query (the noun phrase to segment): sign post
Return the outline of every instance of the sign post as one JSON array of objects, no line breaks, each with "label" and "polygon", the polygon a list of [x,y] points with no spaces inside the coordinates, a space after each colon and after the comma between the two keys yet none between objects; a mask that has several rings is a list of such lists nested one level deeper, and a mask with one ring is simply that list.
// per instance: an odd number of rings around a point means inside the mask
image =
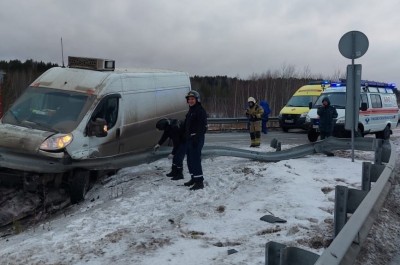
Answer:
[{"label": "sign post", "polygon": [[368,38],[362,32],[356,31],[350,31],[342,36],[339,42],[339,52],[345,57],[352,60],[352,64],[347,66],[346,93],[346,104],[345,125],[345,129],[351,131],[352,160],[354,163],[354,142],[355,132],[358,128],[358,122],[360,102],[360,96],[361,78],[362,68],[360,64],[354,64],[354,59],[359,58],[365,54],[369,46]]}]

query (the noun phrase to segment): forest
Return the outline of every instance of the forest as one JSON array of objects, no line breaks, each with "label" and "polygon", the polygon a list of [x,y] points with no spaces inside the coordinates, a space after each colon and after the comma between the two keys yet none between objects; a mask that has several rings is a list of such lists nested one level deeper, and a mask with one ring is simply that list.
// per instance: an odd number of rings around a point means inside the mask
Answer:
[{"label": "forest", "polygon": [[[269,103],[271,110],[271,116],[276,117],[281,109],[296,90],[300,87],[312,81],[321,80],[337,80],[345,77],[344,73],[336,71],[331,77],[313,76],[307,68],[300,72],[292,65],[283,65],[280,70],[270,71],[260,74],[254,74],[246,79],[241,79],[236,77],[218,76],[191,76],[191,84],[192,88],[200,93],[202,103],[210,117],[222,118],[233,117],[243,117],[245,111],[247,99],[250,95],[258,101],[265,100]],[[18,60],[13,60],[9,61],[0,61],[0,70],[5,73],[1,90],[3,111],[6,111],[15,100],[25,89],[32,82],[41,74],[50,68],[58,65],[50,62],[46,63],[29,60],[22,62]]]}]

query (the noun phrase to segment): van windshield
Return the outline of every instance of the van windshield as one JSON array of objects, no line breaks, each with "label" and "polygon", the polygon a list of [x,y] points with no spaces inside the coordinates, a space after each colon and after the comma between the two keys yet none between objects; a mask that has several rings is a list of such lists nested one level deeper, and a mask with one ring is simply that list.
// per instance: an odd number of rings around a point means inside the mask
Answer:
[{"label": "van windshield", "polygon": [[322,106],[322,100],[326,97],[329,99],[331,107],[332,106],[333,106],[338,109],[345,109],[346,105],[346,93],[344,92],[336,92],[334,93],[324,93],[320,95],[314,106],[314,108],[318,108],[318,107]]},{"label": "van windshield", "polygon": [[286,105],[288,107],[306,107],[308,108],[311,101],[313,104],[318,97],[319,96],[311,96],[306,95],[302,96],[294,96],[290,99]]},{"label": "van windshield", "polygon": [[64,133],[68,133],[75,129],[82,119],[93,101],[95,97],[89,95],[75,92],[48,88],[36,87],[28,87],[26,91],[21,95],[13,105],[5,114],[2,119],[2,122],[29,128]]}]

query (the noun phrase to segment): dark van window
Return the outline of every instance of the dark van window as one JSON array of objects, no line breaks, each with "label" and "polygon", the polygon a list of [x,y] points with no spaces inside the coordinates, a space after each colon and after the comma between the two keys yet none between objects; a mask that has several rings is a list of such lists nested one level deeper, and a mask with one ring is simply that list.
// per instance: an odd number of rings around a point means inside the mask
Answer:
[{"label": "dark van window", "polygon": [[360,107],[361,105],[361,103],[366,103],[367,105],[367,109],[369,107],[368,98],[367,100],[367,95],[365,94],[361,94]]},{"label": "dark van window", "polygon": [[380,97],[381,96],[376,94],[372,94],[370,95],[372,108],[382,108],[382,102]]},{"label": "dark van window", "polygon": [[111,96],[113,97],[108,97],[102,100],[99,104],[95,112],[94,111],[93,121],[97,118],[101,118],[106,120],[107,124],[107,128],[109,129],[113,128],[116,123],[118,116],[119,101],[119,97],[117,96]]}]

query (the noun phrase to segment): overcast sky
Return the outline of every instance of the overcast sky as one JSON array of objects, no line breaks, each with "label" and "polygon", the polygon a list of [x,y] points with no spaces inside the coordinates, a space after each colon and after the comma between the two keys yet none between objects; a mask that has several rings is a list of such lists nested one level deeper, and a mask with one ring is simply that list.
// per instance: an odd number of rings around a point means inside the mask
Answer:
[{"label": "overcast sky", "polygon": [[400,9],[400,1],[396,0],[375,1],[371,0],[322,0],[318,1],[308,0],[212,0],[193,1],[175,0],[84,0],[57,1],[53,0],[1,0],[0,5],[0,28],[1,35],[0,60],[18,59],[22,61],[29,59],[62,64],[61,47],[61,38],[63,39],[65,63],[68,55],[115,59],[117,67],[142,67],[163,68],[186,71],[191,75],[225,75],[247,78],[252,74],[261,74],[270,71],[280,70],[285,66],[293,66],[300,75],[306,67],[315,75],[332,76],[337,72],[345,73],[347,64],[351,64],[351,60],[343,57],[338,50],[338,44],[341,37],[349,31],[362,31],[369,39],[369,48],[365,55],[354,62],[363,66],[362,79],[400,83],[399,71],[400,65],[400,39],[398,31],[400,17],[397,13]]}]

